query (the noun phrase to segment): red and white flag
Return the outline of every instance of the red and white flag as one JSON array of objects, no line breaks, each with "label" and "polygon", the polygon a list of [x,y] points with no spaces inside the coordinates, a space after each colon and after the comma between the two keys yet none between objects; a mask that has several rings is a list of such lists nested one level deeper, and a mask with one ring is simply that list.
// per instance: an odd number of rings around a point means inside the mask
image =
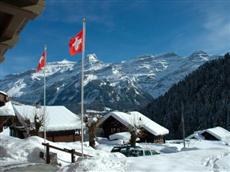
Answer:
[{"label": "red and white flag", "polygon": [[41,69],[42,71],[42,69],[46,64],[46,55],[47,57],[46,49],[45,49],[42,54],[41,58],[40,58],[38,66],[37,65],[37,70],[35,71],[39,72]]},{"label": "red and white flag", "polygon": [[83,30],[81,30],[76,36],[70,39],[69,44],[69,52],[71,56],[73,56],[77,54],[78,53],[82,52],[83,48],[83,40],[84,42],[83,37]]}]

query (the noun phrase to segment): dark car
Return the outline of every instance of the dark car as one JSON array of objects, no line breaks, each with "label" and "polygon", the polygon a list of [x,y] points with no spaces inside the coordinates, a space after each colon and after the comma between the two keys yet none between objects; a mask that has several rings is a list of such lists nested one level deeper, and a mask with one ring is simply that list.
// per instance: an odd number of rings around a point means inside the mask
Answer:
[{"label": "dark car", "polygon": [[149,156],[157,154],[160,154],[154,150],[144,149],[139,146],[132,147],[131,145],[122,145],[120,146],[116,146],[110,151],[113,152],[118,152],[123,154],[128,157],[132,157],[145,156]]}]

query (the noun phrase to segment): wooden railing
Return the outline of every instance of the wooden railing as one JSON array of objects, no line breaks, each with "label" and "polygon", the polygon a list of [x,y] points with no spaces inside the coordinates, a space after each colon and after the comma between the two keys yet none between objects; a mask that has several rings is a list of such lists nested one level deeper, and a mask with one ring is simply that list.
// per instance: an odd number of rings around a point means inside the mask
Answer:
[{"label": "wooden railing", "polygon": [[[51,145],[48,143],[42,143],[42,145],[46,146],[46,156],[45,154],[46,163],[49,164],[50,162],[50,148],[56,149],[64,152],[72,154],[71,155],[71,163],[74,163],[75,161],[75,155],[80,156],[82,156],[82,154],[82,153],[75,151],[75,149],[71,149],[61,148]],[[84,158],[85,157],[92,157],[92,156],[85,154],[83,154]]]}]

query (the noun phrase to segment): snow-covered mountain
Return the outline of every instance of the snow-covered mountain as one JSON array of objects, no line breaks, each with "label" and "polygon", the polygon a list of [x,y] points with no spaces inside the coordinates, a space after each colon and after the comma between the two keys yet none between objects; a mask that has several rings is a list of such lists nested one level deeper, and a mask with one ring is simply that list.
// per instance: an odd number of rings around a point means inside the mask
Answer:
[{"label": "snow-covered mountain", "polygon": [[[104,63],[98,60],[95,54],[88,55],[85,60],[85,76],[84,80],[85,90],[85,103],[88,109],[92,109],[101,110],[105,108],[109,108],[121,110],[133,110],[142,107],[148,103],[153,99],[165,93],[173,84],[178,82],[191,72],[201,65],[209,60],[218,57],[216,56],[210,56],[206,53],[202,51],[198,51],[187,57],[181,57],[174,53],[168,53],[154,56],[152,55],[147,55],[138,57],[118,63]],[[63,61],[48,63],[46,75],[47,79],[47,103],[50,105],[64,105],[74,111],[79,111],[80,95],[80,86],[81,66],[80,61],[74,62],[63,60]],[[43,73],[36,73],[35,70],[30,70],[23,73],[10,75],[6,76],[3,80],[0,80],[0,89],[6,92],[16,100],[32,104],[38,102],[42,102],[43,92]]]}]

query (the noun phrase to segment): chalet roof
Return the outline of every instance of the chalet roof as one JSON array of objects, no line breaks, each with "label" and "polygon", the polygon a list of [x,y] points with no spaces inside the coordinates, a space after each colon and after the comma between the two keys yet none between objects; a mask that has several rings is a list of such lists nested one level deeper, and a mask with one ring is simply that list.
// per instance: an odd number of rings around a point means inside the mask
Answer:
[{"label": "chalet roof", "polygon": [[218,126],[219,127],[210,128],[202,131],[201,134],[205,132],[207,132],[215,137],[220,140],[225,140],[223,139],[229,138],[230,140],[230,132],[227,130],[223,128]]},{"label": "chalet roof", "polygon": [[223,141],[227,141],[228,139],[230,142],[230,132],[227,130],[219,126],[216,127],[207,129],[194,132],[195,133],[187,137],[189,139],[194,137],[195,138],[199,139],[203,139],[202,134],[206,132],[210,134],[219,140]]},{"label": "chalet roof", "polygon": [[[46,130],[49,131],[58,131],[69,130],[80,129],[81,127],[81,122],[80,117],[73,113],[63,106],[46,106],[47,115],[46,122]],[[23,122],[25,119],[29,119],[33,124],[34,120],[34,117],[36,113],[38,114],[42,114],[43,110],[43,107],[37,109],[33,106],[27,105],[14,105],[15,113],[19,119],[23,124]],[[41,127],[40,131],[43,131],[43,128]]]},{"label": "chalet roof", "polygon": [[14,113],[13,107],[11,101],[9,101],[5,103],[5,105],[0,107],[0,116],[15,116],[15,111]]},{"label": "chalet roof", "polygon": [[8,96],[6,92],[2,91],[0,91],[0,95],[1,94]]},{"label": "chalet roof", "polygon": [[124,125],[128,127],[131,126],[140,126],[140,127],[145,129],[149,132],[156,136],[161,135],[165,135],[169,133],[169,130],[153,121],[148,118],[139,112],[135,111],[130,112],[126,113],[117,111],[113,111],[103,117],[101,121],[98,124],[98,126],[102,125],[106,120],[107,119],[112,116],[112,117],[116,119]]}]

